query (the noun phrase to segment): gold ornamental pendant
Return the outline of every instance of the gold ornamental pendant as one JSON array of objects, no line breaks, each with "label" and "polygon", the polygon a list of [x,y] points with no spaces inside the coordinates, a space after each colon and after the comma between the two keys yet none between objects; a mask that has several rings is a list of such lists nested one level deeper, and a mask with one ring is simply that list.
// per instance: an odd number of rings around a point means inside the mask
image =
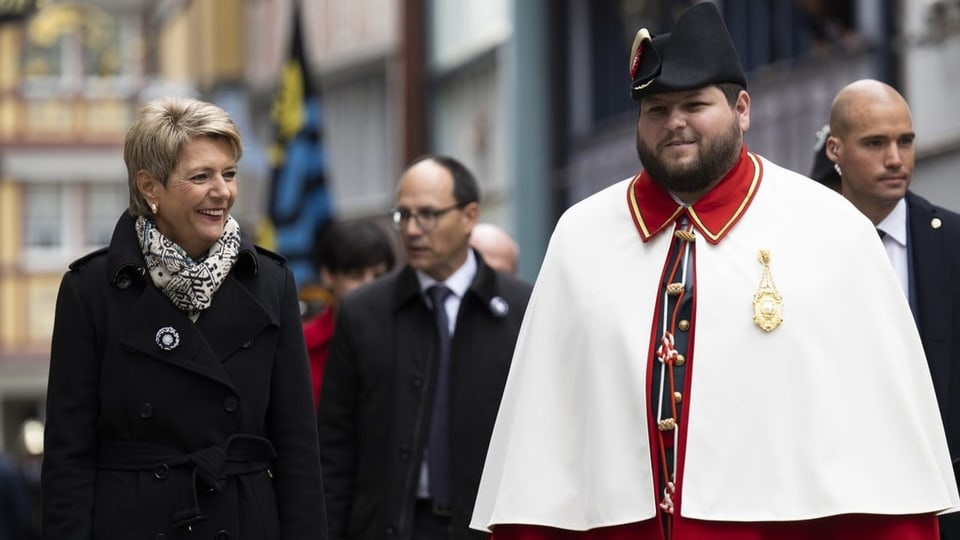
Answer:
[{"label": "gold ornamental pendant", "polygon": [[779,327],[783,320],[782,315],[783,304],[781,295],[777,291],[772,278],[769,266],[770,254],[768,250],[762,248],[758,255],[759,260],[762,265],[762,273],[760,283],[753,299],[754,309],[754,322],[764,331],[769,332]]}]

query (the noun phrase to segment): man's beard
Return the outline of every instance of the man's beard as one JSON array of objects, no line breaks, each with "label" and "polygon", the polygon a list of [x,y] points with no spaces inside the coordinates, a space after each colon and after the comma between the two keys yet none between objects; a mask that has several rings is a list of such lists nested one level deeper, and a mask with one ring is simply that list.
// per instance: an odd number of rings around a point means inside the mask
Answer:
[{"label": "man's beard", "polygon": [[742,140],[742,133],[737,122],[731,122],[730,128],[726,133],[709,142],[701,142],[698,159],[687,165],[680,166],[662,158],[655,149],[648,146],[643,142],[638,131],[637,138],[637,150],[640,161],[651,177],[659,185],[672,193],[696,193],[704,190],[731,170],[739,157]]}]

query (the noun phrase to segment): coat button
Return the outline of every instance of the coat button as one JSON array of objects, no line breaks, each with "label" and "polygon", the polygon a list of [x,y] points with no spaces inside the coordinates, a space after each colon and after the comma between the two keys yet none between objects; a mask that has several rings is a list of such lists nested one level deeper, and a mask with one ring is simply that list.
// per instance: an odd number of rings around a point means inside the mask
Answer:
[{"label": "coat button", "polygon": [[394,535],[396,531],[394,527],[393,526],[389,526],[385,528],[385,533],[390,536]]},{"label": "coat button", "polygon": [[125,290],[129,288],[132,284],[132,280],[128,274],[124,273],[119,276],[116,281],[116,286],[121,289]]},{"label": "coat button", "polygon": [[409,459],[411,452],[410,446],[406,444],[402,444],[399,449],[399,455],[401,460],[405,461]]},{"label": "coat button", "polygon": [[252,340],[248,340],[242,344],[242,348],[247,349],[251,347],[252,345]]},{"label": "coat button", "polygon": [[224,400],[224,409],[228,412],[235,412],[239,407],[239,402],[236,396],[227,396]]},{"label": "coat button", "polygon": [[163,533],[156,533],[154,536],[154,540],[164,540],[166,539],[166,535]]},{"label": "coat button", "polygon": [[141,406],[139,413],[139,416],[143,419],[148,419],[152,417],[152,406],[149,402],[144,402]]},{"label": "coat button", "polygon": [[215,536],[215,540],[229,540],[230,536],[228,532],[224,530],[221,530],[217,532]]},{"label": "coat button", "polygon": [[419,376],[416,376],[411,379],[411,385],[415,388],[421,388],[423,384],[423,378]]},{"label": "coat button", "polygon": [[687,320],[683,320],[679,321],[678,326],[681,331],[685,331],[689,330],[690,326],[690,322]]},{"label": "coat button", "polygon": [[169,466],[166,464],[158,464],[154,469],[154,477],[160,480],[163,480],[167,478],[169,473]]}]

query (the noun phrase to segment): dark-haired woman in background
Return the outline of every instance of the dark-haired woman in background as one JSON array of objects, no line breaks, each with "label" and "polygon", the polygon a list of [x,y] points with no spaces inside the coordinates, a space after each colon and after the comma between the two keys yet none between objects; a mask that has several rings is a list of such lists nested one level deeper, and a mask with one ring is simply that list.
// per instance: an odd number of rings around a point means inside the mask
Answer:
[{"label": "dark-haired woman in background", "polygon": [[315,406],[320,403],[320,388],[323,383],[323,370],[327,363],[327,353],[330,347],[337,307],[344,295],[362,285],[368,283],[392,270],[396,260],[386,232],[378,225],[370,221],[343,221],[326,228],[317,240],[317,248],[314,255],[315,262],[320,271],[321,284],[326,290],[327,302],[316,316],[303,323],[303,336],[307,341],[307,352],[310,356],[310,374],[313,385],[313,400]]}]

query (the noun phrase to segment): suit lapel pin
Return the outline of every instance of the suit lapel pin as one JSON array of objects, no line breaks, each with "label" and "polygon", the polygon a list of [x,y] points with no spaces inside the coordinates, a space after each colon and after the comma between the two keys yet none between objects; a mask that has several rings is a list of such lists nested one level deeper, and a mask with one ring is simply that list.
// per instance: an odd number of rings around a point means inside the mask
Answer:
[{"label": "suit lapel pin", "polygon": [[940,218],[932,218],[930,224],[933,229],[938,229],[942,226],[942,222]]},{"label": "suit lapel pin", "polygon": [[509,311],[509,307],[505,299],[499,296],[495,296],[490,300],[489,305],[490,310],[493,315],[498,318],[502,318],[506,316]]},{"label": "suit lapel pin", "polygon": [[157,333],[155,339],[158,346],[163,350],[170,351],[176,348],[180,343],[180,337],[178,332],[172,327],[167,326],[160,329]]}]

